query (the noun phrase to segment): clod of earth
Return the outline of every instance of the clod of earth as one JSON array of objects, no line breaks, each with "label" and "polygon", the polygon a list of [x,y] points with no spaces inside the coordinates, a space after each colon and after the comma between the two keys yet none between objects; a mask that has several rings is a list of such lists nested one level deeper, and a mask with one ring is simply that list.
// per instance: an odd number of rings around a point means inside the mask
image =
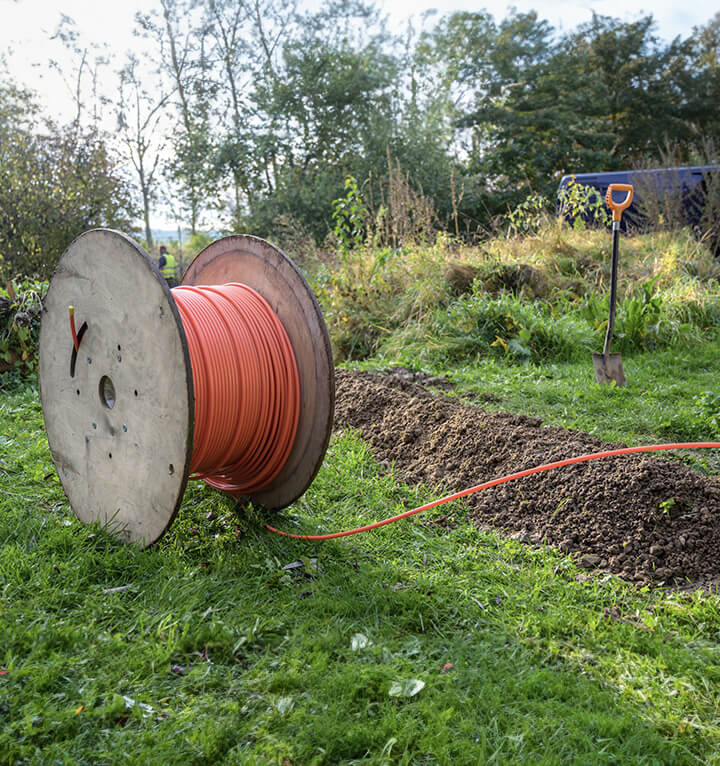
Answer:
[{"label": "clod of earth", "polygon": [[[720,582],[720,477],[707,477],[672,458],[631,454],[542,473],[481,492],[467,499],[470,520],[479,526],[489,526],[509,532],[525,541],[545,544],[578,554],[582,567],[606,569],[638,583],[716,585]],[[392,465],[399,480],[455,492],[492,478],[564,458],[624,446],[606,443],[583,432],[542,425],[541,419],[505,413],[489,413],[448,396],[434,394],[398,373],[386,376],[365,372],[337,371],[336,428],[357,428],[381,464]]]}]

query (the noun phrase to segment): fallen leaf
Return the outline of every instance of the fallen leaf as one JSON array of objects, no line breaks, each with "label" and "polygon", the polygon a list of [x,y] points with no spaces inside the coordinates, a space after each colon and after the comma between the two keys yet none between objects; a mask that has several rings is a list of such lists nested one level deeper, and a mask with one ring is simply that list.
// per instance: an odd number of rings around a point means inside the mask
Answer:
[{"label": "fallen leaf", "polygon": [[114,593],[123,592],[127,590],[133,586],[130,583],[125,585],[105,589],[101,592],[104,594],[109,594]]},{"label": "fallen leaf", "polygon": [[153,713],[155,709],[150,705],[146,703],[140,702],[126,695],[122,695],[122,698],[125,704],[126,709],[131,709],[137,706],[141,710],[144,717]]},{"label": "fallen leaf", "polygon": [[408,679],[401,681],[394,681],[391,685],[389,692],[389,696],[399,696],[412,697],[419,693],[425,686],[425,682],[419,679]]},{"label": "fallen leaf", "polygon": [[367,647],[371,645],[372,641],[365,635],[361,633],[357,633],[352,636],[351,643],[351,651],[357,651]]}]

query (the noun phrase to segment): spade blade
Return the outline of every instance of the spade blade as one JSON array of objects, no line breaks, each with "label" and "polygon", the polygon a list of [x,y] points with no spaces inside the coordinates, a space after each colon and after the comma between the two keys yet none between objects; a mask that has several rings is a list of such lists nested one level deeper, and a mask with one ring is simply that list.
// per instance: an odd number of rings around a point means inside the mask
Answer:
[{"label": "spade blade", "polygon": [[622,363],[621,354],[617,353],[604,354],[600,353],[592,354],[597,383],[608,385],[614,380],[617,386],[624,386],[626,382]]}]

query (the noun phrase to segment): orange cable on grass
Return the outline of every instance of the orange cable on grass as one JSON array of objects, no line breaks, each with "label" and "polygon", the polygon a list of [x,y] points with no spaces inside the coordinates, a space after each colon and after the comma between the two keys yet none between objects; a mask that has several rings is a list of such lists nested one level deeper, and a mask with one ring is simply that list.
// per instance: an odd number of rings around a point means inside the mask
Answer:
[{"label": "orange cable on grass", "polygon": [[291,451],[298,425],[300,409],[300,385],[296,359],[285,329],[271,307],[258,292],[244,284],[230,283],[218,286],[181,286],[172,289],[188,342],[195,398],[195,429],[190,471],[193,479],[202,479],[211,486],[237,496],[255,492],[270,484],[283,468]]},{"label": "orange cable on grass", "polygon": [[286,537],[304,540],[329,540],[348,536],[372,530],[398,521],[446,503],[504,483],[553,469],[604,458],[637,453],[676,449],[720,449],[720,442],[696,442],[694,443],[675,443],[622,448],[574,457],[534,467],[488,481],[478,485],[452,494],[389,518],[357,528],[334,533],[319,535],[302,535],[279,530],[269,525],[265,525],[267,530]]}]

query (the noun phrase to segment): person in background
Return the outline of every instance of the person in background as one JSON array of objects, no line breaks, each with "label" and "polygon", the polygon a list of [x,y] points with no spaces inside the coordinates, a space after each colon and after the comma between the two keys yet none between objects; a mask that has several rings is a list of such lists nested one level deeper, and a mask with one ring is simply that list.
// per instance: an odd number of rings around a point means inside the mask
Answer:
[{"label": "person in background", "polygon": [[175,267],[176,265],[174,256],[168,252],[167,248],[162,244],[159,249],[159,258],[158,265],[161,273],[165,278],[168,284],[171,288],[177,286],[178,284],[175,273]]}]

